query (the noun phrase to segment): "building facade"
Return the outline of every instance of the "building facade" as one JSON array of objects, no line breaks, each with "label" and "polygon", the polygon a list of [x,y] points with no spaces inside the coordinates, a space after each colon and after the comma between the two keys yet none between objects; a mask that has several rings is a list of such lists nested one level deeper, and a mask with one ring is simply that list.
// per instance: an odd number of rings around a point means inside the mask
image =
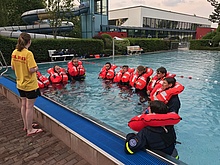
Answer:
[{"label": "building facade", "polygon": [[211,28],[211,23],[208,18],[200,17],[193,15],[185,14],[169,11],[142,6],[134,6],[136,7],[131,7],[120,9],[113,10],[109,11],[109,25],[100,27],[102,32],[108,31],[127,32],[127,37],[133,37],[156,38],[161,38],[174,39],[187,40],[196,37],[196,31],[197,27],[202,27]]}]

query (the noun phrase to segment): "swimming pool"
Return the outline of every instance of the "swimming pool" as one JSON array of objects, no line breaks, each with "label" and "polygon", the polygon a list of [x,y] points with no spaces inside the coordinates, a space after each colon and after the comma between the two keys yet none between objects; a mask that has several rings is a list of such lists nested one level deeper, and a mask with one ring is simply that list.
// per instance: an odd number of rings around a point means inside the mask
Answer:
[{"label": "swimming pool", "polygon": [[[115,58],[115,64],[120,66],[127,64],[131,67],[136,67],[139,65],[149,66],[155,70],[159,67],[162,66],[166,67],[169,72],[177,74],[177,80],[185,86],[185,90],[180,96],[182,106],[180,110],[180,114],[183,119],[176,127],[176,129],[178,140],[183,144],[178,144],[177,147],[180,156],[180,160],[189,164],[210,164],[210,162],[219,164],[220,160],[220,146],[217,142],[220,137],[219,111],[218,110],[220,106],[218,102],[220,99],[218,92],[220,89],[220,73],[217,71],[220,70],[220,55],[218,52],[198,51],[180,51],[176,52],[172,52],[134,56],[128,56],[117,58]],[[115,130],[124,133],[133,132],[128,128],[127,123],[131,117],[140,113],[145,109],[146,105],[138,105],[138,97],[131,91],[122,91],[114,84],[107,84],[97,78],[99,72],[102,66],[108,61],[112,62],[111,57],[110,59],[92,60],[83,63],[87,71],[87,76],[85,81],[80,83],[68,84],[64,89],[50,92],[46,90],[45,95],[63,104],[68,107],[75,109],[79,112],[90,116],[110,126]],[[55,65],[51,63],[49,64],[43,64],[39,65],[41,73],[46,75],[46,69]],[[66,67],[66,62],[58,62],[59,66]],[[184,75],[184,79],[180,77]]]}]

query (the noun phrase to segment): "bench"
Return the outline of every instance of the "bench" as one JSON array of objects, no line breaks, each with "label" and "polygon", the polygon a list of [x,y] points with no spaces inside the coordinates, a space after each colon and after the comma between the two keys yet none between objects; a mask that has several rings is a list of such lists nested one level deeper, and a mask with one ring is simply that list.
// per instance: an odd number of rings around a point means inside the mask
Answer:
[{"label": "bench", "polygon": [[66,59],[66,57],[72,57],[77,56],[77,55],[74,50],[65,49],[61,49],[59,50],[48,50],[49,56],[51,59],[51,61],[54,61],[54,59],[59,58],[64,58],[64,62]]},{"label": "bench", "polygon": [[143,53],[143,49],[139,47],[141,46],[137,45],[134,45],[136,46],[127,46],[127,54],[131,55],[130,54],[132,55],[133,54],[141,54],[142,51]]}]

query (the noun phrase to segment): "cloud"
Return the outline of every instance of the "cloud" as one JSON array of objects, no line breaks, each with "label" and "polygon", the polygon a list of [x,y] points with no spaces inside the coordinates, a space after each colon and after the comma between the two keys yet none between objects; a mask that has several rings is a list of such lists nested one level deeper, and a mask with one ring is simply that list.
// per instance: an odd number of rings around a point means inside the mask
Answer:
[{"label": "cloud", "polygon": [[185,0],[163,0],[162,3],[164,6],[176,6],[182,3],[185,3]]}]

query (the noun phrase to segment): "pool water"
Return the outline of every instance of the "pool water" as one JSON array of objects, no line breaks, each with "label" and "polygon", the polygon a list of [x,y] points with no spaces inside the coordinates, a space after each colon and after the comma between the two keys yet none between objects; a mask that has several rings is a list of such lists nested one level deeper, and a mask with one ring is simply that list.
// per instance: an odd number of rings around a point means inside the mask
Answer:
[{"label": "pool water", "polygon": [[[177,144],[180,160],[188,164],[220,164],[220,144],[218,141],[220,138],[220,105],[219,103],[220,97],[219,93],[220,89],[220,52],[198,51],[177,51],[171,52],[132,56],[127,56],[114,58],[114,63],[119,66],[128,65],[135,68],[139,65],[143,65],[156,69],[163,66],[170,72],[176,74],[176,80],[185,86],[185,90],[179,95],[182,105],[179,113],[183,120],[175,126],[177,135],[177,140],[182,144]],[[115,130],[126,134],[133,131],[126,124],[132,117],[141,113],[147,106],[147,104],[138,104],[139,100],[137,96],[132,89],[121,89],[115,84],[111,84],[97,78],[98,74],[102,67],[106,62],[113,62],[112,58],[101,59],[84,61],[84,66],[86,69],[86,78],[84,82],[69,83],[62,90],[45,91],[46,96],[70,108],[95,119],[101,123],[108,125]],[[54,65],[53,62],[48,64],[40,64],[39,68],[42,74],[47,75],[46,70]],[[59,62],[58,65],[66,68],[68,62]]]}]

